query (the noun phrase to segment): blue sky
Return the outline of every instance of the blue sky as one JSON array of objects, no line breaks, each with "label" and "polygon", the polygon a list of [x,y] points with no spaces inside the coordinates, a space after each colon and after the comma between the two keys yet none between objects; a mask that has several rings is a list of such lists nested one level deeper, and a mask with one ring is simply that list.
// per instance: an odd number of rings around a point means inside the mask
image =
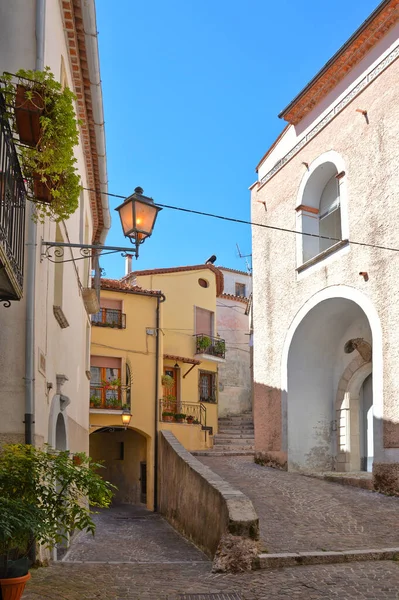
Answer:
[{"label": "blue sky", "polygon": [[[255,166],[285,124],[276,116],[315,74],[377,6],[379,0],[309,0],[302,2],[295,0],[247,0],[155,0],[144,2],[133,0],[96,0],[106,130],[109,191],[128,196],[138,185],[157,202],[211,212],[242,219],[250,219],[249,186],[256,180]],[[140,269],[203,263],[212,253],[217,255],[217,264],[244,270],[245,262],[237,256],[236,242],[244,255],[251,252],[250,227],[164,209],[159,215],[153,235],[140,247],[140,256],[133,268]],[[109,198],[113,224],[106,243],[111,245],[129,246],[122,234],[118,214],[113,210],[121,201]],[[107,277],[117,278],[124,274],[124,259],[117,255],[101,259]]]}]

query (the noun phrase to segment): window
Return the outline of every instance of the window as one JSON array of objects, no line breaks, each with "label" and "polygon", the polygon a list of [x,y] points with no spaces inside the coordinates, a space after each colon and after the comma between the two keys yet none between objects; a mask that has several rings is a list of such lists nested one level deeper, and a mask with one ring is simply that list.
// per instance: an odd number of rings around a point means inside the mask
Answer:
[{"label": "window", "polygon": [[122,405],[121,382],[121,360],[117,358],[107,357],[92,357],[90,371],[91,375],[90,384],[90,408],[121,409]]},{"label": "window", "polygon": [[100,301],[101,306],[100,311],[92,316],[92,324],[98,326],[115,328],[124,329],[126,326],[126,315],[122,311],[122,302],[118,300],[114,300],[106,298],[101,298]]},{"label": "window", "polygon": [[202,278],[199,278],[198,281],[199,285],[204,288],[208,288],[209,286],[209,282],[206,280]]},{"label": "window", "polygon": [[[298,236],[298,251],[300,258],[300,264],[306,263],[321,254],[338,244],[342,239],[341,216],[341,188],[344,171],[339,172],[335,162],[328,160],[321,162],[319,158],[305,176],[299,196],[297,209],[298,219],[298,229],[314,236]],[[331,151],[322,157],[332,154],[337,155]],[[343,161],[337,158],[338,165]]]},{"label": "window", "polygon": [[208,310],[201,308],[195,306],[195,334],[203,334],[207,336],[213,336],[213,331],[214,313]]},{"label": "window", "polygon": [[217,399],[216,390],[216,373],[212,373],[203,371],[199,371],[199,394],[201,402],[209,402],[216,403]]},{"label": "window", "polygon": [[246,297],[246,288],[245,284],[236,282],[235,285],[235,295],[241,297]]}]

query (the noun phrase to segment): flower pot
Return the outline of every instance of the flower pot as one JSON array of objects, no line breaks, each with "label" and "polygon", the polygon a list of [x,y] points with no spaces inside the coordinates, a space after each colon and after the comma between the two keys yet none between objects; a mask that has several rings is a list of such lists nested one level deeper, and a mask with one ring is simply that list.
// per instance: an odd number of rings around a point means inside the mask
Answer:
[{"label": "flower pot", "polygon": [[39,175],[34,175],[34,196],[36,201],[39,202],[47,203],[47,204],[51,203],[52,199],[51,191],[53,187],[51,180],[47,178],[44,183]]},{"label": "flower pot", "polygon": [[21,84],[17,85],[15,108],[15,115],[17,128],[21,143],[34,147],[38,144],[41,136],[41,129],[40,118],[44,110],[44,103],[42,98],[38,92],[32,90],[32,100],[26,97],[27,88]]},{"label": "flower pot", "polygon": [[174,418],[172,415],[164,415],[166,416],[162,416],[163,421],[166,422],[173,422]]},{"label": "flower pot", "polygon": [[76,455],[74,455],[73,458],[73,463],[75,466],[79,466],[82,465],[82,458],[80,456]]},{"label": "flower pot", "polygon": [[175,420],[177,421],[176,422],[180,423],[184,423],[185,419],[183,418],[179,418]]},{"label": "flower pot", "polygon": [[194,418],[192,417],[190,418],[189,416],[186,420],[188,424],[192,424],[194,420]]},{"label": "flower pot", "polygon": [[2,597],[2,600],[20,600],[24,591],[26,583],[30,578],[30,572],[26,575],[21,577],[14,578],[0,579],[0,585]]}]

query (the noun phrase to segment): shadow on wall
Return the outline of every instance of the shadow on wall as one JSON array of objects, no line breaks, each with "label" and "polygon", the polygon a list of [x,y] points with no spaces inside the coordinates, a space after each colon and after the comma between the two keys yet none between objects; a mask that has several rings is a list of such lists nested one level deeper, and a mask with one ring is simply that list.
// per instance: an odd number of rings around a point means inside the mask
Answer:
[{"label": "shadow on wall", "polygon": [[138,504],[143,501],[141,474],[141,465],[146,462],[147,448],[147,441],[145,437],[136,431],[129,429],[125,430],[109,427],[105,427],[100,430],[93,432],[90,436],[90,455],[94,461],[102,463],[105,468],[101,473],[102,477],[117,487],[114,499],[114,503]]},{"label": "shadow on wall", "polygon": [[[373,470],[374,489],[390,494],[399,495],[399,460],[394,458],[399,455],[399,423],[385,419],[372,418],[371,422],[358,399],[350,405],[336,409],[336,401],[332,399],[327,419],[324,405],[320,414],[314,405],[309,412],[304,405],[303,418],[299,418],[297,409],[294,413],[290,423],[290,412],[288,403],[283,400],[288,394],[283,390],[254,382],[255,463],[279,469],[300,472],[326,472],[330,471],[347,472]],[[382,462],[378,461],[379,451],[382,447],[392,453],[391,462]],[[356,435],[352,433],[357,425]]]}]

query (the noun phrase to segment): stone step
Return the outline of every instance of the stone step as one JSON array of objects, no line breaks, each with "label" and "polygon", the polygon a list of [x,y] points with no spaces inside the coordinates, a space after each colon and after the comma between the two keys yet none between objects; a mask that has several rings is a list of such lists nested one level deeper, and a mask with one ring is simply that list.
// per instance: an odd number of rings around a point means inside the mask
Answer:
[{"label": "stone step", "polygon": [[250,438],[246,437],[240,438],[221,438],[217,435],[215,435],[214,438],[214,445],[229,445],[233,446],[240,445],[254,444],[254,437]]},{"label": "stone step", "polygon": [[254,433],[254,428],[252,427],[243,427],[245,428],[239,427],[230,428],[226,427],[219,427],[218,429],[218,433],[229,434],[241,434],[248,435],[246,434],[253,435]]},{"label": "stone step", "polygon": [[235,451],[227,450],[222,451],[210,450],[202,450],[200,451],[192,451],[191,454],[195,456],[223,457],[228,456],[253,456],[255,451],[241,450],[233,450]]},{"label": "stone step", "polygon": [[254,432],[249,431],[245,431],[233,432],[224,430],[224,432],[220,432],[220,431],[216,434],[214,435],[222,439],[231,439],[254,438]]},{"label": "stone step", "polygon": [[218,445],[213,448],[215,452],[226,451],[233,451],[231,452],[240,451],[250,451],[254,452],[255,448],[256,447],[252,444],[241,444],[243,445],[238,445],[234,446],[230,445]]},{"label": "stone step", "polygon": [[251,417],[245,418],[239,417],[233,418],[235,417],[228,417],[224,418],[220,418],[218,419],[219,423],[224,423],[239,424],[244,423],[242,424],[253,423],[253,418]]}]

